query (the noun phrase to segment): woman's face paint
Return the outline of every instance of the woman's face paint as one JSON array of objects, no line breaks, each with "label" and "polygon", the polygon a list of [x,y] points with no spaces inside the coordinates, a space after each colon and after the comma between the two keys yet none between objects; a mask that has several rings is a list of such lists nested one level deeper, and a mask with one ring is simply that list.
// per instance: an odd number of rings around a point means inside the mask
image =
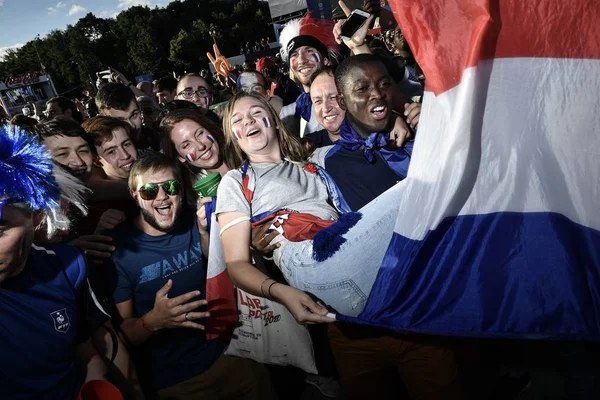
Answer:
[{"label": "woman's face paint", "polygon": [[237,129],[234,129],[233,131],[234,139],[239,140],[242,138],[241,132]]},{"label": "woman's face paint", "polygon": [[195,153],[187,153],[185,157],[187,161],[191,163],[195,161],[196,160]]},{"label": "woman's face paint", "polygon": [[270,117],[263,117],[263,122],[266,128],[272,127],[271,126],[271,122],[269,118]]},{"label": "woman's face paint", "polygon": [[214,143],[215,140],[214,139],[211,135],[207,134],[207,136],[206,136],[208,140],[212,143]]}]

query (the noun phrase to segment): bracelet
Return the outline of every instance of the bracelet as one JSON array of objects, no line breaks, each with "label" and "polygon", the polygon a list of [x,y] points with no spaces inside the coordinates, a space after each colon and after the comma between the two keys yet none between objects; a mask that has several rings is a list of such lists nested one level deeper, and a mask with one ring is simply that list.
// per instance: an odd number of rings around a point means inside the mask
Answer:
[{"label": "bracelet", "polygon": [[271,294],[271,290],[272,286],[278,283],[279,282],[274,281],[268,288],[268,292],[267,290],[269,297],[267,298],[273,299],[273,296]]},{"label": "bracelet", "polygon": [[138,319],[142,328],[143,328],[152,334],[156,333],[155,332],[149,329],[146,325],[144,321],[144,317],[143,316]]},{"label": "bracelet", "polygon": [[262,297],[266,298],[267,297],[264,292],[263,288],[263,284],[269,280],[272,280],[272,278],[266,278],[261,284],[260,286]]}]

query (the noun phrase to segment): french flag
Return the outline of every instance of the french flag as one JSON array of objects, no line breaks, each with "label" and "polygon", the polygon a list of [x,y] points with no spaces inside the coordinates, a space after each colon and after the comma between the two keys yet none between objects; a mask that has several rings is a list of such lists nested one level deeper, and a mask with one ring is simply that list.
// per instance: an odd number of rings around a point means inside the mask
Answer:
[{"label": "french flag", "polygon": [[238,321],[237,302],[234,286],[226,269],[226,264],[224,258],[222,244],[219,235],[219,228],[214,211],[216,207],[215,198],[212,203],[206,203],[207,209],[207,215],[210,219],[209,230],[210,238],[207,270],[206,291],[207,309],[210,313],[210,317],[206,321],[206,336],[208,340],[216,339],[229,340]]},{"label": "french flag", "polygon": [[507,338],[578,339],[600,340],[600,13],[597,2],[582,0],[501,0],[390,0],[394,14],[427,79],[418,134],[407,178],[399,184],[404,185],[395,232],[364,310],[356,319],[338,315],[338,319],[417,333]]}]

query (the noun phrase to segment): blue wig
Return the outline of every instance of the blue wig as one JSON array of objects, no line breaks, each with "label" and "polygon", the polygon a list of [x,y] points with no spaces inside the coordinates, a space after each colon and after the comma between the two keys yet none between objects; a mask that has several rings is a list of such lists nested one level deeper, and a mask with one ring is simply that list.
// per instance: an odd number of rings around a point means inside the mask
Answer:
[{"label": "blue wig", "polygon": [[28,132],[17,127],[12,128],[7,125],[0,125],[0,197],[3,203],[24,203],[33,210],[40,210],[57,208],[60,191],[53,175],[53,166],[50,155],[44,146],[38,142],[37,138]]}]

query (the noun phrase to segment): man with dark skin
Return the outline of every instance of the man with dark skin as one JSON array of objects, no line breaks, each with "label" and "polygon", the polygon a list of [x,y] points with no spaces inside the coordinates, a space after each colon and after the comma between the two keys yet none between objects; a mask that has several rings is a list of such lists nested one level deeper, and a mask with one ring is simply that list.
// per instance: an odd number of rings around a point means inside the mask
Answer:
[{"label": "man with dark skin", "polygon": [[[393,109],[396,92],[394,81],[384,64],[378,56],[365,54],[349,57],[341,63],[335,73],[335,80],[339,93],[339,104],[346,112],[345,120],[342,124],[340,138],[334,146],[318,149],[312,157],[324,167],[334,180],[352,210],[358,210],[401,180],[405,178],[412,151],[412,141],[407,142],[403,147],[391,147],[388,135],[398,114]],[[334,323],[329,326],[329,338],[342,383],[346,386],[353,399],[366,398],[390,399],[398,397],[398,378],[402,379],[412,397],[422,399],[462,399],[460,380],[452,351],[436,343],[433,339],[400,334],[375,328]],[[387,379],[381,371],[394,368],[394,374]],[[398,158],[399,162],[391,162],[385,157],[391,154]],[[380,142],[376,140],[381,134],[387,140]],[[370,148],[368,137],[376,143]],[[379,356],[383,353],[388,354],[385,360]],[[410,117],[409,123],[415,119],[417,115]]]}]

